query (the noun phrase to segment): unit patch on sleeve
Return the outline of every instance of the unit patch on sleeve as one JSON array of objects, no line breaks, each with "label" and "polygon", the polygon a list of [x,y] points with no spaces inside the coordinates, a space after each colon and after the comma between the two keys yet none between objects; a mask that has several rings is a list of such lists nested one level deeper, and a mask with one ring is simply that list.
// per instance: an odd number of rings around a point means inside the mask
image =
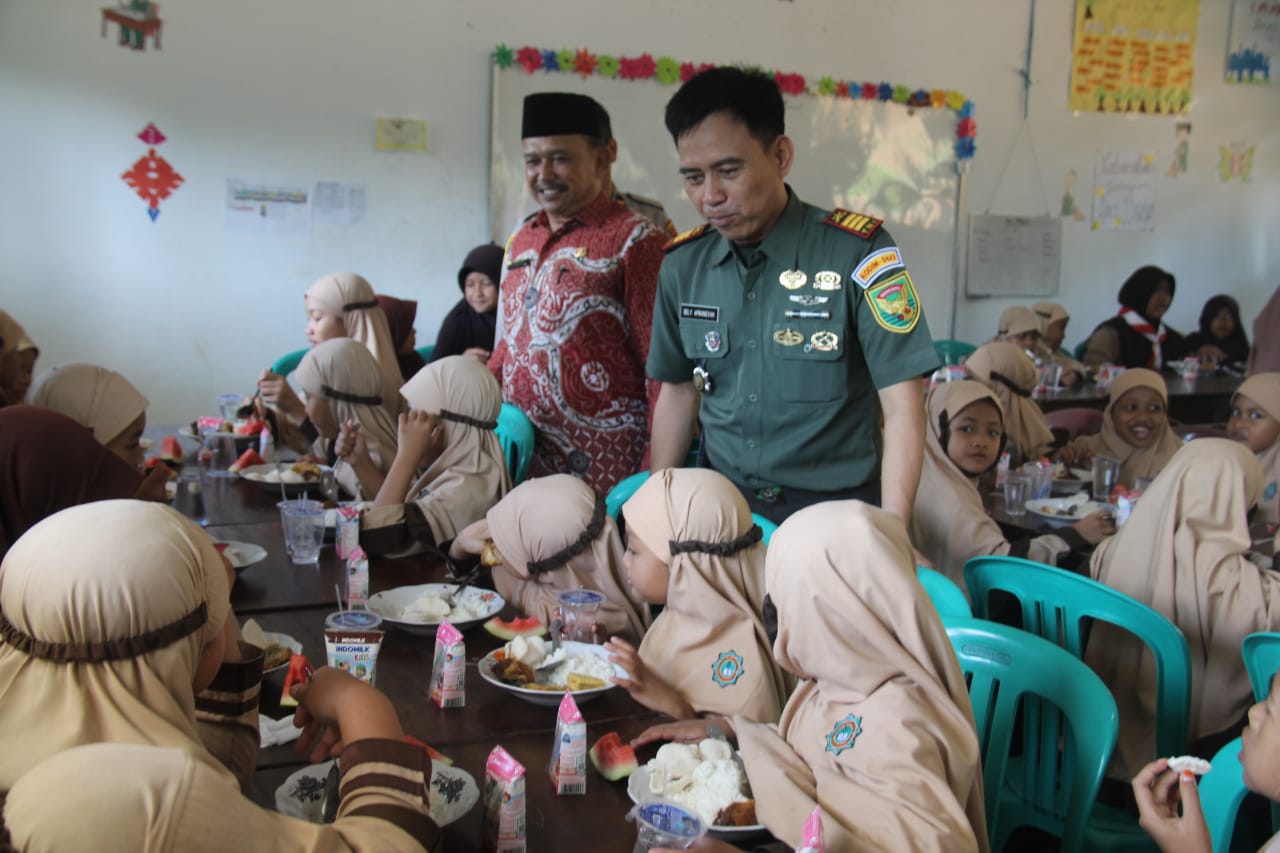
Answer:
[{"label": "unit patch on sleeve", "polygon": [[851,277],[865,290],[879,274],[895,269],[900,269],[904,267],[901,257],[900,250],[896,247],[888,247],[868,255],[857,267],[853,272]]},{"label": "unit patch on sleeve", "polygon": [[914,329],[920,317],[920,308],[918,298],[908,272],[904,270],[899,274],[867,290],[866,299],[875,320],[882,327],[891,332],[898,333],[907,333]]},{"label": "unit patch on sleeve", "polygon": [[841,209],[835,209],[828,214],[824,220],[825,223],[840,229],[864,238],[870,238],[883,223],[882,220],[862,214]]},{"label": "unit patch on sleeve", "polygon": [[705,223],[694,228],[688,230],[671,239],[664,248],[664,252],[669,252],[683,244],[691,241],[701,236],[708,231],[709,225]]}]

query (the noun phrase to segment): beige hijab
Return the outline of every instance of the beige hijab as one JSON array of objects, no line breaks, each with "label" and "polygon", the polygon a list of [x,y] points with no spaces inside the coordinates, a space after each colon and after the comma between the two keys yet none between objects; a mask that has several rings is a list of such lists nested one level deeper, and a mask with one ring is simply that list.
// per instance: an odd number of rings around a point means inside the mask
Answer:
[{"label": "beige hijab", "polygon": [[994,391],[1002,406],[1010,449],[1023,461],[1039,459],[1048,449],[1054,439],[1042,411],[1030,396],[1039,381],[1039,373],[1033,361],[1015,344],[1005,341],[984,344],[965,360],[965,368],[970,376],[984,383]]},{"label": "beige hijab", "polygon": [[1005,309],[1001,314],[998,321],[998,335],[996,340],[1004,340],[1010,336],[1023,334],[1033,331],[1040,332],[1042,324],[1037,314],[1031,309],[1021,305],[1015,305]]},{"label": "beige hijab", "polygon": [[774,654],[786,669],[804,680],[788,701],[777,728],[733,719],[747,773],[757,792],[757,814],[775,836],[798,848],[805,819],[816,803],[822,807],[827,850],[984,851],[988,849],[978,740],[965,682],[940,619],[915,576],[915,563],[902,521],[891,514],[857,501],[826,502],[801,510],[783,523],[771,541],[766,562],[767,589],[778,610],[779,628]]},{"label": "beige hijab", "polygon": [[523,482],[496,504],[487,514],[491,537],[505,562],[492,570],[498,592],[522,612],[548,623],[557,615],[560,592],[581,589],[597,590],[607,597],[595,621],[606,636],[619,635],[630,642],[639,643],[650,621],[647,604],[634,595],[625,582],[622,544],[615,521],[605,513],[603,499],[584,481],[564,473]]},{"label": "beige hijab", "polygon": [[[1199,439],[1180,449],[1140,499],[1126,525],[1096,548],[1090,567],[1093,578],[1152,607],[1176,625],[1188,640],[1192,667],[1192,696],[1189,731],[1192,740],[1221,732],[1241,722],[1253,699],[1240,651],[1243,638],[1250,633],[1280,629],[1280,576],[1258,568],[1246,558],[1251,545],[1246,514],[1259,495],[1261,476],[1256,458],[1245,446],[1227,439]],[[1120,709],[1120,733],[1111,775],[1127,779],[1155,756],[1155,665],[1144,645],[1124,631],[1099,623],[1091,636],[1085,659],[1110,687]]]},{"label": "beige hijab", "polygon": [[193,683],[204,647],[222,632],[230,607],[226,567],[205,531],[166,505],[115,499],[73,507],[52,515],[27,531],[10,549],[0,565],[0,629],[5,643],[0,644],[0,791],[8,790],[31,766],[60,751],[83,743],[110,742],[159,745],[187,751],[236,785],[234,777],[203,747],[197,729]]},{"label": "beige hijab", "polygon": [[[1258,504],[1258,520],[1274,524],[1280,521],[1280,439],[1257,455],[1262,471],[1262,489]],[[1266,372],[1252,375],[1237,389],[1236,394],[1246,396],[1273,418],[1280,421],[1280,372]]]},{"label": "beige hijab", "polygon": [[[990,401],[1003,416],[1003,409],[995,393],[982,383],[973,380],[939,384],[930,393],[926,402],[928,420],[922,473],[912,512],[910,529],[912,542],[938,569],[967,593],[963,570],[966,561],[975,556],[1009,554],[1010,546],[999,526],[987,514],[974,478],[969,477],[950,459],[943,444],[942,424],[951,422],[967,407],[981,400]],[[1053,565],[1068,548],[1066,542],[1053,534],[1033,539],[1027,557]]]},{"label": "beige hijab", "polygon": [[765,549],[747,503],[729,480],[711,469],[685,468],[656,471],[622,507],[628,533],[643,542],[669,567],[667,603],[638,648],[641,659],[676,689],[697,712],[722,715],[739,713],[752,720],[776,721],[788,692],[786,678],[773,659],[763,621]]},{"label": "beige hijab", "polygon": [[1116,429],[1113,419],[1113,408],[1127,392],[1139,387],[1146,387],[1157,391],[1167,406],[1167,387],[1161,375],[1147,368],[1132,368],[1125,371],[1112,381],[1109,400],[1103,414],[1102,428],[1100,434],[1077,437],[1071,445],[1089,449],[1093,455],[1105,456],[1121,461],[1121,469],[1117,482],[1131,489],[1137,477],[1154,478],[1184,444],[1166,421],[1163,430],[1147,448],[1136,448],[1123,440]]},{"label": "beige hijab", "polygon": [[432,530],[437,544],[453,539],[463,527],[485,516],[489,509],[511,489],[510,473],[498,439],[494,431],[502,403],[501,388],[486,367],[475,359],[465,356],[451,356],[433,362],[423,368],[400,389],[400,393],[411,408],[445,417],[446,446],[441,454],[414,483],[406,497],[406,502],[415,502]]},{"label": "beige hijab", "polygon": [[1042,336],[1052,323],[1062,320],[1070,320],[1070,315],[1061,304],[1049,302],[1039,302],[1032,305],[1032,310],[1040,321],[1040,329]]},{"label": "beige hijab", "polygon": [[38,348],[21,324],[5,311],[0,310],[0,355],[6,355],[34,349],[38,352]]},{"label": "beige hijab", "polygon": [[323,276],[311,285],[305,294],[312,302],[341,317],[348,337],[364,345],[375,358],[382,376],[382,393],[384,404],[390,413],[400,412],[400,400],[397,393],[403,382],[386,316],[378,303],[372,287],[364,278],[355,273],[339,272]]},{"label": "beige hijab", "polygon": [[[338,425],[352,418],[359,424],[373,460],[384,474],[394,458],[397,446],[397,423],[382,405],[382,380],[377,363],[363,345],[351,338],[337,338],[318,344],[306,353],[293,376],[308,396],[327,399]],[[358,481],[349,465],[341,459],[335,467],[337,479],[353,494],[358,494]]]},{"label": "beige hijab", "polygon": [[30,391],[31,403],[66,415],[91,430],[98,441],[105,445],[117,437],[139,416],[145,413],[149,402],[128,380],[115,371],[87,364],[70,364],[47,370],[37,378]]}]

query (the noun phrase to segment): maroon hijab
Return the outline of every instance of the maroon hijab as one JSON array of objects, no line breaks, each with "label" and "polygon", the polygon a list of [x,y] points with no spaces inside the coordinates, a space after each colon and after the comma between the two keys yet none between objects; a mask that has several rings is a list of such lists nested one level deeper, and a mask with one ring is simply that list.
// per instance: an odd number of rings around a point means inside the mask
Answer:
[{"label": "maroon hijab", "polygon": [[418,302],[411,300],[404,300],[378,294],[377,299],[386,316],[398,364],[403,378],[407,383],[426,363],[416,351],[401,352],[405,344],[413,333]]},{"label": "maroon hijab", "polygon": [[48,516],[68,507],[99,500],[134,497],[142,482],[142,476],[96,440],[90,431],[66,416],[43,408],[22,405],[0,409],[0,559],[26,530]]}]

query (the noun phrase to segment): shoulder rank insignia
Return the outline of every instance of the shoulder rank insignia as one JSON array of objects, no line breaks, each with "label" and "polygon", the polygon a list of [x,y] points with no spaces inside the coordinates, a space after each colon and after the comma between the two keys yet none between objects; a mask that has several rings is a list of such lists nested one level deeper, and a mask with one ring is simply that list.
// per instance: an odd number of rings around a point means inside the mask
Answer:
[{"label": "shoulder rank insignia", "polygon": [[694,228],[688,230],[676,236],[669,241],[665,247],[664,251],[669,252],[683,244],[694,240],[700,237],[709,230],[709,224],[705,223]]},{"label": "shoulder rank insignia", "polygon": [[909,272],[904,271],[866,290],[866,300],[878,325],[891,332],[898,333],[907,333],[914,329],[920,317],[920,306]]},{"label": "shoulder rank insignia", "polygon": [[865,239],[870,238],[883,223],[883,220],[862,214],[837,208],[829,213],[824,219],[824,223],[848,232]]}]

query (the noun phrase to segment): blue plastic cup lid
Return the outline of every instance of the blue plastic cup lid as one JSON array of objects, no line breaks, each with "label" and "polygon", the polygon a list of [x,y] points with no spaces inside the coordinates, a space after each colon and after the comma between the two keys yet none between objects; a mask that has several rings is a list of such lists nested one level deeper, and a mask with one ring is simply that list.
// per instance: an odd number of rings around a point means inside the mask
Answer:
[{"label": "blue plastic cup lid", "polygon": [[559,600],[561,604],[570,606],[599,605],[605,603],[606,597],[598,591],[581,589],[577,590],[566,591],[559,593]]},{"label": "blue plastic cup lid", "polygon": [[337,628],[359,630],[370,630],[380,628],[382,617],[375,613],[365,610],[344,610],[329,614],[325,621],[325,628]]}]

